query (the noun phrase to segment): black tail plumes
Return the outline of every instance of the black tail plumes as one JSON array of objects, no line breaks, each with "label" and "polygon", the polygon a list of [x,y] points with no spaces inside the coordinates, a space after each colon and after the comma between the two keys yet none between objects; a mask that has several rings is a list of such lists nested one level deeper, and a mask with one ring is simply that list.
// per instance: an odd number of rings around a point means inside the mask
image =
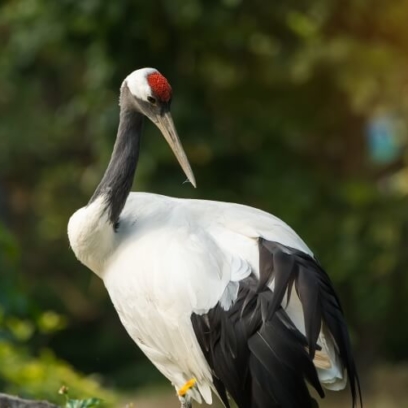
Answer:
[{"label": "black tail plumes", "polygon": [[341,361],[347,371],[352,397],[352,407],[356,406],[358,401],[362,404],[361,392],[358,375],[352,354],[351,346],[348,332],[341,305],[328,276],[314,258],[300,251],[272,242],[260,239],[259,243],[260,257],[260,270],[261,280],[270,282],[274,278],[274,298],[269,313],[273,314],[277,306],[284,302],[284,296],[286,292],[289,299],[294,285],[303,307],[306,334],[310,356],[314,358],[319,333],[323,322],[330,333],[337,347]]},{"label": "black tail plumes", "polygon": [[279,308],[274,315],[263,322],[264,310],[269,307],[274,294],[268,289],[259,292],[258,284],[252,276],[241,282],[238,298],[230,310],[225,311],[219,304],[206,315],[192,315],[192,323],[202,350],[214,373],[214,384],[226,407],[229,407],[226,390],[241,408],[271,408],[275,407],[300,408],[314,408],[305,380],[309,382],[318,392],[320,396],[324,396],[312,359],[306,350],[307,344],[306,338],[297,330],[283,309]]},{"label": "black tail plumes", "polygon": [[[241,282],[237,299],[229,310],[224,310],[219,303],[205,315],[193,314],[191,318],[196,335],[205,356],[213,372],[214,385],[225,406],[229,407],[227,392],[241,408],[313,408],[318,406],[315,400],[310,396],[307,383],[314,387],[320,396],[324,395],[313,360],[316,350],[320,350],[317,340],[323,322],[330,333],[338,349],[339,355],[349,377],[353,408],[361,397],[359,382],[351,350],[350,342],[341,307],[327,275],[312,257],[299,251],[260,238],[259,242],[260,258],[260,276],[259,281],[252,275]],[[297,329],[281,305],[290,300],[290,295],[294,287],[303,307],[306,331],[306,337]],[[274,278],[274,292],[268,287]]]}]

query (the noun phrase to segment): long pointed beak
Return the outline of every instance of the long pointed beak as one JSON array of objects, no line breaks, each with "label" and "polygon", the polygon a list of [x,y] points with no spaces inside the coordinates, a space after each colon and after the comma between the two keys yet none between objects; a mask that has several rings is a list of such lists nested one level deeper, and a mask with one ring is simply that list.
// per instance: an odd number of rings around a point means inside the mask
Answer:
[{"label": "long pointed beak", "polygon": [[162,133],[171,148],[183,170],[188,179],[194,187],[196,187],[196,183],[194,175],[188,160],[178,136],[172,117],[170,112],[167,111],[157,117],[155,123]]}]

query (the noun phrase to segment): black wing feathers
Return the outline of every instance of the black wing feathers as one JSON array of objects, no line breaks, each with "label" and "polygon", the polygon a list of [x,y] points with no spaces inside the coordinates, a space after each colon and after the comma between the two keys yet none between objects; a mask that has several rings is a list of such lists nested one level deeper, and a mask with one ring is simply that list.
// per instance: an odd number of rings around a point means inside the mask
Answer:
[{"label": "black wing feathers", "polygon": [[[260,279],[270,281],[274,278],[274,300],[273,305],[278,305],[282,303],[286,292],[288,297],[294,284],[303,308],[306,334],[310,356],[314,357],[316,349],[318,336],[323,322],[330,333],[338,349],[341,360],[347,372],[352,396],[353,407],[357,406],[357,400],[362,407],[361,391],[357,372],[352,354],[351,345],[341,305],[328,276],[315,259],[301,251],[259,238],[260,260],[260,274],[265,276]],[[288,256],[293,259],[293,264],[284,263],[280,260]],[[261,261],[269,257],[267,263],[263,264]]]},{"label": "black wing feathers", "polygon": [[[239,408],[313,408],[318,406],[309,393],[307,383],[314,387],[320,396],[324,395],[313,360],[316,350],[320,350],[317,340],[323,323],[325,332],[329,331],[334,341],[349,378],[353,404],[355,408],[358,398],[362,406],[360,386],[352,354],[348,333],[339,300],[326,273],[312,257],[300,251],[259,238],[259,281],[253,274],[240,282],[238,297],[229,310],[224,310],[219,303],[205,315],[193,314],[191,318],[196,337],[213,373],[214,385],[225,406],[229,408],[227,393],[234,399]],[[306,337],[297,329],[283,308],[289,301],[294,287],[303,307]],[[274,290],[269,289],[273,279]]]},{"label": "black wing feathers", "polygon": [[[230,310],[225,311],[219,304],[204,316],[193,314],[191,318],[197,338],[216,379],[215,386],[225,405],[229,407],[228,400],[225,399],[225,388],[240,408],[311,408],[315,406],[306,385],[305,380],[314,387],[323,398],[324,394],[311,358],[306,350],[307,342],[305,337],[299,332],[281,307],[264,323],[262,309],[268,310],[273,299],[273,292],[266,286],[261,290],[256,279],[252,276],[240,282],[238,298]],[[265,316],[270,316],[268,311]]]}]

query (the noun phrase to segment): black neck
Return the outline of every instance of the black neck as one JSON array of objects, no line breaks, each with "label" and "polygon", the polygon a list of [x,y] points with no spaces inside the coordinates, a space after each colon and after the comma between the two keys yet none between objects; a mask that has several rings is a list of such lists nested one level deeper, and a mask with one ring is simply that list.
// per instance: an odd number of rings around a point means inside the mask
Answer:
[{"label": "black neck", "polygon": [[90,201],[91,204],[98,196],[104,196],[106,201],[106,209],[110,221],[114,227],[117,225],[119,218],[131,189],[139,155],[141,132],[142,134],[143,115],[129,107],[122,105],[120,116],[120,122],[117,137],[112,155],[107,169],[100,183],[94,193]]}]

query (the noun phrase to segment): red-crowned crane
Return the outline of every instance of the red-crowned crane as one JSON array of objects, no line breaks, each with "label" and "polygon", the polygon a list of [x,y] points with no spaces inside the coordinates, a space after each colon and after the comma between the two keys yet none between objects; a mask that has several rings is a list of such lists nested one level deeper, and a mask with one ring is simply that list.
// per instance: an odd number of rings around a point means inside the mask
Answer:
[{"label": "red-crowned crane", "polygon": [[353,408],[361,402],[361,393],[347,328],[340,303],[328,276],[304,242],[289,226],[275,216],[251,207],[230,203],[175,198],[145,193],[130,193],[139,154],[143,120],[146,116],[159,128],[172,149],[190,182],[195,186],[194,176],[176,132],[170,112],[172,93],[169,83],[156,69],[146,68],[134,71],[123,82],[120,93],[120,121],[116,141],[108,168],[87,206],[74,213],[69,222],[68,233],[71,246],[77,258],[103,280],[121,321],[131,337],[158,369],[174,386],[183,407],[191,407],[194,400],[211,404],[213,392],[228,408],[230,396],[240,408],[308,408],[318,405],[309,393],[307,382],[323,397],[323,387],[332,390],[342,390],[349,379]]}]

